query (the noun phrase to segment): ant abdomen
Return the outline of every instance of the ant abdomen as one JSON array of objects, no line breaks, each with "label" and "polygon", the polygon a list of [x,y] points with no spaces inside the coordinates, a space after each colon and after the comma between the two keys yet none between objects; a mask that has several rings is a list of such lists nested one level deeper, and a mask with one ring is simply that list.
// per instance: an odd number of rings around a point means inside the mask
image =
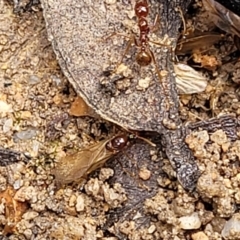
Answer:
[{"label": "ant abdomen", "polygon": [[143,66],[141,67],[147,66],[151,63],[152,59],[151,55],[147,52],[145,51],[141,51],[137,54],[136,59],[137,63],[141,66]]}]

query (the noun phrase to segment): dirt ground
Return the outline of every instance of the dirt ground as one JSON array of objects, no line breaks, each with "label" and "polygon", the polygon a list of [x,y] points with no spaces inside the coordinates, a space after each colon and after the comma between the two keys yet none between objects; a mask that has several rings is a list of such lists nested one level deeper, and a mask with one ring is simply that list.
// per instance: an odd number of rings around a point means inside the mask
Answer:
[{"label": "dirt ground", "polygon": [[[239,166],[240,146],[237,120],[240,114],[239,91],[239,71],[240,63],[236,60],[239,55],[232,36],[217,29],[203,9],[200,1],[195,2],[189,11],[190,18],[187,22],[188,27],[194,25],[196,29],[221,33],[224,37],[217,43],[209,47],[208,52],[196,52],[192,55],[179,56],[179,60],[190,64],[207,77],[208,83],[206,90],[200,94],[180,95],[180,113],[183,123],[206,121],[212,117],[228,114],[232,116],[222,123],[226,128],[221,125],[213,129],[195,127],[187,136],[186,141],[193,152],[201,172],[196,191],[192,193],[186,192],[177,182],[168,160],[160,148],[153,147],[140,139],[136,140],[103,168],[93,173],[80,185],[57,186],[53,174],[56,162],[64,158],[67,153],[75,152],[85,148],[94,143],[111,137],[120,131],[118,127],[93,114],[88,108],[78,112],[73,106],[74,101],[78,107],[82,102],[76,103],[77,95],[62,73],[48,39],[41,7],[35,7],[34,11],[14,14],[12,5],[7,1],[0,1],[0,148],[9,149],[26,154],[20,157],[29,163],[20,162],[0,168],[0,239],[103,239],[107,240],[122,239],[141,239],[145,240],[158,239],[204,239],[240,239],[240,215],[239,211],[240,201],[240,170]],[[85,110],[91,116],[79,117]]]}]

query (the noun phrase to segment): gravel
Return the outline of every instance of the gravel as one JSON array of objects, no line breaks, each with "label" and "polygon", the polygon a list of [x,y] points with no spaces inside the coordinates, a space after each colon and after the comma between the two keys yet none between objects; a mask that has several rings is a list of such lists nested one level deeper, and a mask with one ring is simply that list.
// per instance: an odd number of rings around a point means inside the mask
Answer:
[{"label": "gravel", "polygon": [[[26,164],[20,162],[7,166],[0,166],[0,234],[6,234],[1,239],[103,239],[107,240],[126,239],[136,239],[149,240],[153,239],[176,240],[189,239],[198,240],[233,239],[240,238],[239,206],[240,202],[240,174],[239,170],[240,148],[240,140],[231,138],[223,129],[216,129],[212,132],[202,129],[196,129],[188,133],[186,142],[193,152],[201,172],[196,191],[192,193],[187,192],[177,183],[175,174],[161,148],[156,148],[140,140],[136,140],[117,156],[116,160],[111,160],[100,171],[96,171],[80,184],[74,184],[57,188],[52,173],[56,160],[68,153],[74,152],[91,144],[114,135],[119,131],[116,126],[99,118],[84,117],[78,118],[67,114],[77,95],[62,74],[48,39],[42,13],[38,8],[34,13],[26,12],[20,16],[13,14],[11,6],[8,1],[1,1],[0,5],[1,9],[0,22],[0,144],[2,148],[24,153],[32,159]],[[212,70],[209,75],[211,79],[205,92],[188,96],[180,96],[180,109],[181,119],[187,123],[209,118],[220,114],[229,113],[238,118],[240,112],[238,81],[239,63],[229,62]],[[217,58],[235,50],[231,36],[226,36],[220,48],[213,48]],[[194,18],[196,27],[207,30],[214,28],[205,12],[200,10]],[[143,88],[149,84],[148,78],[139,82],[139,86]],[[194,6],[201,6],[201,2],[197,0]],[[111,5],[117,1],[106,1]]]}]

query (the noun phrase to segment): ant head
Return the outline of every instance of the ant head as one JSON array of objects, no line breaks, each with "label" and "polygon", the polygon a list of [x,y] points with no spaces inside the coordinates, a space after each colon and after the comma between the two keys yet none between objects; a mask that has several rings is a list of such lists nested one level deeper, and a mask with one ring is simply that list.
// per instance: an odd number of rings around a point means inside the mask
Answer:
[{"label": "ant head", "polygon": [[151,54],[145,51],[142,51],[138,53],[136,57],[136,60],[139,65],[144,67],[145,66],[149,65],[151,63],[152,59]]},{"label": "ant head", "polygon": [[117,152],[123,149],[128,143],[128,136],[127,134],[123,134],[115,137],[106,144],[106,148],[111,151],[117,151]]}]

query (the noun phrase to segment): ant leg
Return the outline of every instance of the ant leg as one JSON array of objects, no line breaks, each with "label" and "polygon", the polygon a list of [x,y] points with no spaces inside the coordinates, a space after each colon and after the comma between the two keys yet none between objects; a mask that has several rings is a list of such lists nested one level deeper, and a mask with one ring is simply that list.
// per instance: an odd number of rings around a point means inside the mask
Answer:
[{"label": "ant leg", "polygon": [[119,33],[115,32],[111,34],[104,39],[103,40],[103,41],[107,41],[108,39],[113,37],[115,36],[119,36],[129,39],[128,42],[126,49],[124,51],[120,60],[117,64],[114,71],[116,72],[116,71],[121,64],[122,64],[124,56],[127,54],[133,42],[134,43],[137,45],[137,42],[134,36],[133,35],[129,36]]},{"label": "ant leg", "polygon": [[[123,165],[122,163],[118,158],[117,161],[120,165],[123,171],[124,172],[128,175],[133,178],[135,178],[135,175],[130,171],[128,171]],[[132,161],[132,158],[129,158],[129,156],[125,153],[123,154],[127,155],[127,159],[128,158]]]},{"label": "ant leg", "polygon": [[153,32],[157,31],[160,26],[160,18],[158,13],[155,17],[154,21],[152,26],[150,26],[150,31]]},{"label": "ant leg", "polygon": [[148,49],[151,55],[151,57],[155,67],[155,69],[158,75],[160,83],[162,83],[162,80],[161,82],[162,78],[162,77],[159,70],[156,60],[154,54],[151,50],[152,49]]},{"label": "ant leg", "polygon": [[172,47],[172,46],[165,44],[164,44],[150,40],[149,41],[149,42],[159,46],[166,47],[171,49]]},{"label": "ant leg", "polygon": [[152,49],[149,49],[150,55],[151,53],[152,60],[155,66],[155,69],[157,73],[161,86],[162,85],[164,93],[165,93],[165,96],[168,96],[167,90],[165,86],[164,87],[164,82],[162,81],[162,77],[159,70],[156,60],[154,54],[151,50]]},{"label": "ant leg", "polygon": [[176,55],[175,51],[172,46],[164,44],[163,44],[153,41],[150,40],[148,41],[154,44],[159,46],[166,47],[169,49],[170,49],[172,57],[171,61],[173,62],[177,62],[175,60],[175,53]]},{"label": "ant leg", "polygon": [[[140,187],[148,191],[150,190],[148,186],[143,183],[143,181],[139,179],[139,176],[137,177],[135,170],[134,173],[126,169],[121,162],[122,161],[117,160],[121,167],[124,173],[132,178],[136,181],[139,186]],[[140,171],[139,167],[136,160],[135,160],[126,153],[124,153],[132,164],[134,164],[134,166],[138,172]]]},{"label": "ant leg", "polygon": [[152,60],[155,66],[156,71],[159,79],[159,81],[162,87],[164,93],[165,99],[165,105],[166,109],[170,109],[170,108],[172,104],[170,100],[169,99],[168,87],[166,81],[164,83],[164,79],[162,77],[156,61],[154,54],[151,50],[152,49],[149,49],[150,55],[151,53]]},{"label": "ant leg", "polygon": [[131,39],[132,38],[128,36],[117,32],[113,32],[113,33],[106,37],[107,38],[102,38],[102,41],[106,41],[111,38],[115,36],[121,36],[125,38]]},{"label": "ant leg", "polygon": [[187,30],[186,23],[182,9],[179,7],[176,9],[179,11],[181,19],[182,19],[183,27],[183,32],[180,36],[178,40],[178,45],[177,43],[178,47],[178,50],[181,50],[183,45],[183,43],[186,38],[187,34]]},{"label": "ant leg", "polygon": [[176,9],[179,11],[181,19],[182,19],[183,25],[183,32],[184,34],[183,35],[185,36],[187,31],[186,24],[186,23],[182,9],[179,7]]},{"label": "ant leg", "polygon": [[135,37],[132,35],[130,38],[128,35],[129,40],[127,46],[124,51],[121,58],[116,67],[116,69],[123,63],[123,59],[129,51],[130,47],[131,47],[132,43],[136,41]]},{"label": "ant leg", "polygon": [[[150,27],[150,31],[153,32],[155,32],[158,28],[160,25],[160,18],[158,13],[155,17],[153,25]],[[149,41],[149,42],[159,46],[170,48],[172,51],[173,53],[172,46],[170,46],[166,44],[164,44],[150,40]]]},{"label": "ant leg", "polygon": [[[160,25],[160,19],[159,14],[157,14],[154,20],[154,22],[152,26],[150,27],[150,31],[153,32],[154,32],[159,29],[158,28]],[[150,40],[148,41],[152,43],[153,43],[153,44],[165,47],[171,48],[172,47],[166,44],[164,44]]]},{"label": "ant leg", "polygon": [[[163,47],[166,47],[171,50],[172,55],[173,55],[174,57],[175,53],[172,46],[165,44],[160,43],[155,41],[149,40],[150,43]],[[158,13],[155,18],[154,23],[151,29],[152,33],[153,32],[157,30],[156,26],[158,25],[158,26],[160,25],[159,20],[160,18]],[[149,49],[153,59],[154,61],[155,59],[153,55],[153,52]]]}]

